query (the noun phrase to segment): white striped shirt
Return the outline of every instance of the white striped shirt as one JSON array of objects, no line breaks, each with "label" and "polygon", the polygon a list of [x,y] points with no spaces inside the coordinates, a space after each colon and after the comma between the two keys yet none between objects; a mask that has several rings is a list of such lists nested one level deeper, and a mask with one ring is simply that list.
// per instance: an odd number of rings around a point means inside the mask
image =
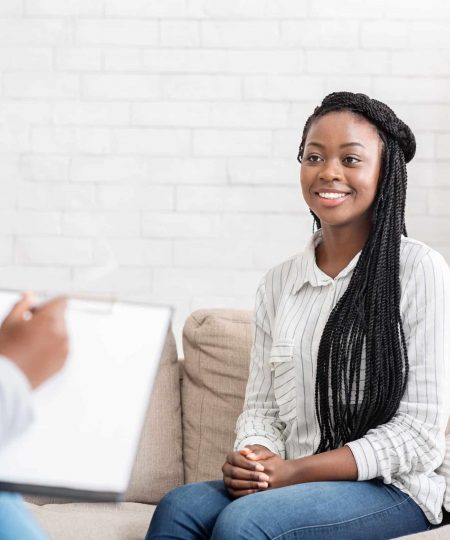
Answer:
[{"label": "white striped shirt", "polygon": [[[315,246],[323,239],[320,228],[312,237],[304,252],[272,269],[266,274],[257,291],[250,370],[243,412],[237,420],[235,450],[250,444],[262,444],[287,459],[312,455],[320,442],[320,430],[315,411],[315,380],[318,349],[323,330],[331,311],[347,287],[361,252],[333,279],[318,268],[315,259]],[[444,434],[449,411],[448,388],[448,363],[450,352],[450,273],[448,265],[440,254],[421,242],[402,236],[400,252],[401,316],[408,350],[409,372],[407,387],[396,414],[389,422],[368,431],[364,437],[348,443],[358,467],[358,481],[378,478],[397,487],[411,496],[422,509],[431,523],[441,523],[445,479],[435,472],[443,460],[445,448]],[[365,370],[362,365],[362,390]]]}]

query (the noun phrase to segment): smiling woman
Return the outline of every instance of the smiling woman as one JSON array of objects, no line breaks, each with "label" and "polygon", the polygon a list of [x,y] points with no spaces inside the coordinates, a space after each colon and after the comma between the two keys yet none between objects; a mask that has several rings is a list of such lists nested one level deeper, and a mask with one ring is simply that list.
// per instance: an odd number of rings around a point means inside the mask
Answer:
[{"label": "smiling woman", "polygon": [[[361,235],[367,235],[371,220],[367,218],[370,214],[377,189],[381,163],[382,141],[373,125],[364,118],[352,112],[343,111],[328,114],[320,118],[310,126],[305,143],[304,155],[302,159],[301,178],[303,197],[315,215],[321,214],[323,223],[332,225],[348,223],[351,219],[354,225],[362,226]],[[325,208],[340,206],[339,212],[335,211],[325,212]]]},{"label": "smiling woman", "polygon": [[368,237],[373,224],[374,203],[379,185],[384,147],[383,141],[375,125],[360,114],[343,109],[316,116],[315,122],[309,121],[303,137],[299,158],[301,165],[301,181],[303,196],[323,234],[322,241],[316,248],[316,263],[328,275],[334,278],[362,248]]},{"label": "smiling woman", "polygon": [[448,415],[448,358],[450,354],[450,270],[441,255],[424,244],[407,237],[404,219],[407,177],[405,165],[415,154],[415,136],[388,106],[365,95],[340,92],[327,96],[306,122],[298,155],[302,192],[317,227],[304,252],[268,271],[257,292],[251,363],[244,408],[237,422],[235,447],[223,464],[223,481],[186,485],[165,496],[156,511],[146,538],[263,539],[387,539],[425,530],[441,522],[445,480],[436,470],[442,462],[445,448],[444,433]]}]

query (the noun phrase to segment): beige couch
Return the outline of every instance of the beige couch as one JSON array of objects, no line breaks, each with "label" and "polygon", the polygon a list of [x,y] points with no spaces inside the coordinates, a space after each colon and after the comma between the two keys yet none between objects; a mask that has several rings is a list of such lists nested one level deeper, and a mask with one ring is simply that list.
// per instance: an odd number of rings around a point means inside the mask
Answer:
[{"label": "beige couch", "polygon": [[[168,336],[131,482],[124,502],[118,504],[71,502],[28,497],[27,505],[53,540],[143,540],[156,504],[167,491],[180,484],[219,478],[225,454],[233,447],[235,421],[242,406],[248,372],[248,364],[251,341],[251,312],[224,310],[204,310],[193,313],[186,322],[183,335],[184,362],[178,361],[173,334]],[[406,538],[450,539],[450,525]]]}]

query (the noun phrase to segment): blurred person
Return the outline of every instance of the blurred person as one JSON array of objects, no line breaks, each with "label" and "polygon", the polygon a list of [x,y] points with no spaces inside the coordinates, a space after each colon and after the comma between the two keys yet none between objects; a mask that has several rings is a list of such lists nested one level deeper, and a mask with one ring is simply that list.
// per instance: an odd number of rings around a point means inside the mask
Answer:
[{"label": "blurred person", "polygon": [[[31,293],[25,293],[4,320],[0,327],[0,447],[25,430],[33,420],[31,397],[32,390],[36,388],[62,368],[68,355],[68,339],[64,316],[66,304],[65,299],[57,298],[35,308]],[[21,497],[17,494],[0,492],[0,540],[43,540],[48,538],[25,508]]]}]

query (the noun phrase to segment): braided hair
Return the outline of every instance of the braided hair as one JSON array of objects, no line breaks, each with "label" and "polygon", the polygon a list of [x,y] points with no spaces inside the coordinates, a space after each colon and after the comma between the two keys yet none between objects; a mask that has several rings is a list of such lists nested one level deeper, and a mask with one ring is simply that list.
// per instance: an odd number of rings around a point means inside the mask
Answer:
[{"label": "braided hair", "polygon": [[[370,429],[387,422],[395,415],[406,386],[409,368],[405,338],[400,313],[400,250],[401,234],[407,235],[405,224],[405,205],[407,181],[406,165],[414,156],[416,147],[415,138],[409,127],[399,119],[387,105],[360,93],[336,92],[327,96],[308,119],[305,125],[297,159],[301,162],[307,135],[313,122],[330,112],[349,111],[362,116],[375,126],[383,142],[382,166],[374,203],[371,230],[353,272],[349,285],[332,311],[324,329],[319,346],[315,390],[315,403],[321,438],[315,453],[333,449],[361,437]],[[320,219],[311,211],[317,228],[321,228]],[[365,366],[365,377],[360,375]]]}]

